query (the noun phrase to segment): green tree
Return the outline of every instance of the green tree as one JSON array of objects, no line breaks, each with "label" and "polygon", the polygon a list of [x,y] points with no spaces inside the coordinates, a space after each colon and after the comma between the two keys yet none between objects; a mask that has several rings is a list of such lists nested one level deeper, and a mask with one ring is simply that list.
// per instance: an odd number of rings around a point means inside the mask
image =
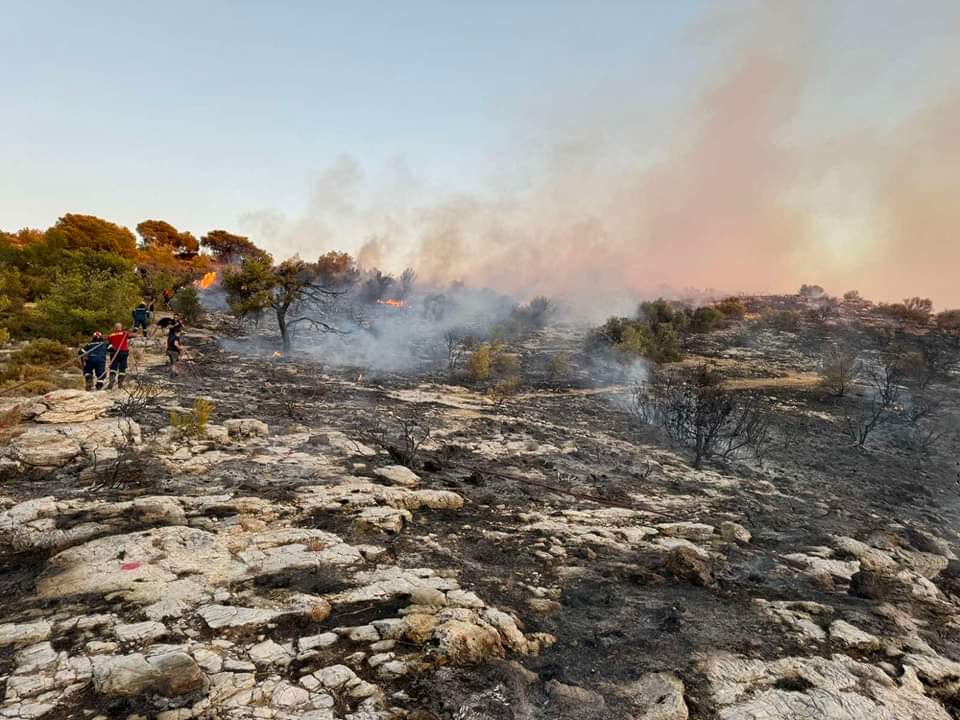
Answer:
[{"label": "green tree", "polygon": [[234,314],[241,318],[270,309],[274,311],[281,335],[283,351],[286,355],[291,349],[290,332],[297,325],[305,323],[320,331],[335,332],[336,328],[327,321],[334,301],[357,276],[351,257],[344,253],[328,253],[312,264],[295,257],[274,266],[271,256],[262,252],[242,260],[239,268],[225,271],[222,284],[227,293],[227,300]]},{"label": "green tree", "polygon": [[45,235],[48,242],[67,249],[84,249],[106,251],[130,258],[136,254],[136,242],[133,234],[126,228],[92,215],[65,214]]},{"label": "green tree", "polygon": [[38,303],[37,308],[44,335],[66,342],[72,342],[97,330],[106,331],[116,322],[128,322],[131,310],[139,299],[140,289],[132,272],[119,275],[104,271],[93,273],[64,270],[59,273],[48,295]]},{"label": "green tree", "polygon": [[144,220],[136,226],[137,232],[141,237],[145,248],[158,247],[167,247],[178,257],[191,257],[199,253],[199,242],[191,233],[178,231],[175,227],[163,220]]},{"label": "green tree", "polygon": [[217,261],[226,264],[232,264],[265,253],[246,237],[233,234],[226,230],[210,230],[206,235],[201,237],[201,244],[204,248],[208,249]]},{"label": "green tree", "polygon": [[178,290],[171,301],[171,307],[175,313],[179,314],[186,323],[194,324],[201,318],[203,311],[196,288],[190,285],[188,285]]}]

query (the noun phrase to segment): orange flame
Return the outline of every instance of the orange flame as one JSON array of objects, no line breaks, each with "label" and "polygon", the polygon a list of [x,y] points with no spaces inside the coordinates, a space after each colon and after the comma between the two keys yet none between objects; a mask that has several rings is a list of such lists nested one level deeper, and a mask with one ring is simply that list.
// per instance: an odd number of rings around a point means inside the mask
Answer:
[{"label": "orange flame", "polygon": [[393,307],[402,308],[406,307],[406,303],[402,300],[390,299],[380,300],[377,301],[379,304],[386,305]]},{"label": "orange flame", "polygon": [[202,275],[204,276],[194,282],[194,286],[200,289],[207,289],[217,281],[217,271],[212,271]]}]

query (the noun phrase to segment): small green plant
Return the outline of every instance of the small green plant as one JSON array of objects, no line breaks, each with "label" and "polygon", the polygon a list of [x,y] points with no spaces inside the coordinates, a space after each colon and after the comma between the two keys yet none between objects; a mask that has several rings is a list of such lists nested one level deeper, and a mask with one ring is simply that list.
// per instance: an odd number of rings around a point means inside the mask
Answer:
[{"label": "small green plant", "polygon": [[170,412],[170,424],[181,438],[200,438],[205,436],[208,422],[214,409],[213,403],[203,398],[197,398],[191,411],[183,412],[176,410]]}]

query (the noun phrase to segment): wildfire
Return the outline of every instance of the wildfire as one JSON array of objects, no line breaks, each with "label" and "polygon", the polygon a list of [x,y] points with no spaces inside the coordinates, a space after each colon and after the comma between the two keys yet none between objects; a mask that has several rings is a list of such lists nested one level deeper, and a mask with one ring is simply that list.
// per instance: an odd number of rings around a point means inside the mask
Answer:
[{"label": "wildfire", "polygon": [[194,286],[200,289],[207,289],[215,283],[217,279],[217,271],[210,271],[194,282]]},{"label": "wildfire", "polygon": [[406,308],[406,302],[402,300],[392,299],[387,299],[385,300],[378,300],[377,302],[380,304],[398,308]]}]

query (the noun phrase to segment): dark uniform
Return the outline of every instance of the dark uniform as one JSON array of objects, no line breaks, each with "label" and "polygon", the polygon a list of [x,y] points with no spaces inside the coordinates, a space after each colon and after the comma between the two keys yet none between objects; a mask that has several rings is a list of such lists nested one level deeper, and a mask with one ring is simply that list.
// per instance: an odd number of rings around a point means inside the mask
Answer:
[{"label": "dark uniform", "polygon": [[177,364],[180,358],[182,347],[180,337],[180,326],[173,326],[168,333],[167,342],[167,356],[169,363],[172,376],[177,374]]},{"label": "dark uniform", "polygon": [[132,312],[133,320],[133,329],[135,332],[137,328],[142,328],[143,335],[146,337],[149,318],[150,313],[145,303],[141,302]]},{"label": "dark uniform", "polygon": [[103,340],[101,333],[97,332],[93,336],[90,342],[86,343],[78,353],[83,360],[83,371],[85,379],[85,388],[89,391],[95,388],[101,391],[106,375],[107,343]]}]

